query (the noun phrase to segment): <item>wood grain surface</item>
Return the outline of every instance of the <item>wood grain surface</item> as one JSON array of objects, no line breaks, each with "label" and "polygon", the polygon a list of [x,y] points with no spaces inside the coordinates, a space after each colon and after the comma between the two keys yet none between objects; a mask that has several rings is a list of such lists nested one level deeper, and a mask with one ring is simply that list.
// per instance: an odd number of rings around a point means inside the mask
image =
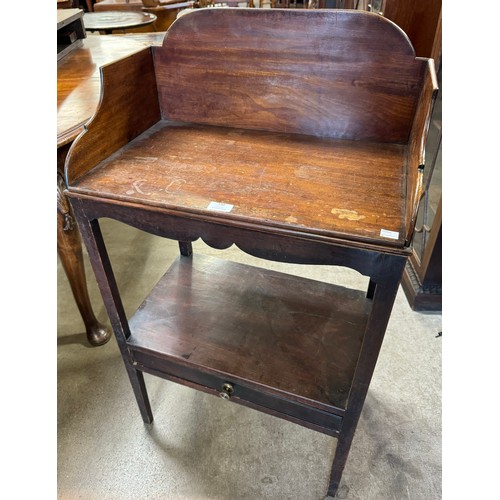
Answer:
[{"label": "wood grain surface", "polygon": [[195,255],[191,258],[178,258],[130,321],[131,335],[127,343],[134,349],[152,353],[158,356],[188,366],[231,377],[293,395],[296,399],[309,400],[344,408],[351,384],[370,308],[370,301],[366,299],[365,293],[294,276],[209,257]]},{"label": "wood grain surface", "polygon": [[100,67],[109,64],[143,48],[162,41],[165,33],[151,33],[147,34],[96,36],[89,36],[83,40],[83,46],[71,52],[57,63],[57,146],[60,147],[73,141],[83,130],[85,125],[97,110],[101,95],[101,82]]},{"label": "wood grain surface", "polygon": [[404,33],[391,22],[377,15],[358,11],[275,9],[226,9],[196,9],[180,17],[168,31],[162,47],[155,47],[154,54],[162,115],[165,119],[340,138],[402,143],[407,142],[426,62],[416,59],[411,44]]},{"label": "wood grain surface", "polygon": [[189,126],[161,121],[107,159],[73,186],[72,191],[121,201],[174,209],[180,213],[209,214],[226,219],[239,220],[300,229],[306,232],[378,240],[382,229],[395,232],[399,236],[387,241],[402,243],[404,235],[405,195],[405,148],[400,145],[326,139],[275,133],[203,126]]}]

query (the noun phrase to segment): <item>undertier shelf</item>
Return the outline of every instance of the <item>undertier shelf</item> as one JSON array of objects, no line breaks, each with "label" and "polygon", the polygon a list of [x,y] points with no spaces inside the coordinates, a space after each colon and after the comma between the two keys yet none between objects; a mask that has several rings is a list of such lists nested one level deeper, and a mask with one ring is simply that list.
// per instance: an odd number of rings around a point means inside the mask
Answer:
[{"label": "undertier shelf", "polygon": [[341,420],[350,390],[371,305],[363,292],[283,273],[196,254],[191,257],[179,257],[160,280],[129,322],[131,333],[128,344],[138,368],[179,381],[188,381],[187,385],[204,387],[219,390],[225,381],[234,385],[234,398],[249,401],[249,406],[262,407],[328,428],[328,419]]}]

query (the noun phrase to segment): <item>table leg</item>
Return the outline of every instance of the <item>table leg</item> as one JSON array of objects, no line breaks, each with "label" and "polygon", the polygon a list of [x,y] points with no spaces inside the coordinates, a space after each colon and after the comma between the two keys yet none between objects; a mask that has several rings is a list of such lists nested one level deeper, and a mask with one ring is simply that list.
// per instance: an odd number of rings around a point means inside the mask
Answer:
[{"label": "table leg", "polygon": [[406,262],[406,258],[401,256],[385,256],[380,263],[376,278],[370,277],[368,295],[373,301],[372,308],[367,324],[362,348],[360,353],[342,426],[339,436],[332,466],[328,492],[329,496],[334,497],[337,492],[363,406],[377,361],[398,289]]},{"label": "table leg", "polygon": [[130,331],[126,315],[101,232],[98,220],[85,220],[83,215],[79,215],[79,220],[84,222],[80,225],[81,231],[100,290],[115,334],[115,338],[122,355],[125,365],[143,421],[148,424],[153,423],[153,415],[144,378],[143,372],[135,368],[137,364],[134,360],[127,344],[127,340],[130,336]]},{"label": "table leg", "polygon": [[87,338],[89,343],[94,346],[99,346],[108,342],[111,337],[110,329],[99,322],[95,317],[88,294],[83,258],[81,239],[76,222],[72,214],[71,209],[65,198],[61,188],[62,179],[58,177],[57,249],[57,250],[72,290],[77,305],[85,325]]}]

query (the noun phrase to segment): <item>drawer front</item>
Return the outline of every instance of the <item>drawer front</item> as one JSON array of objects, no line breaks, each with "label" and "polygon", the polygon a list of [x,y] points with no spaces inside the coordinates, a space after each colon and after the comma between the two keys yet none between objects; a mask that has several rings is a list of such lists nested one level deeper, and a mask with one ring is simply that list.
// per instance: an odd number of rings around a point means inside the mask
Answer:
[{"label": "drawer front", "polygon": [[171,360],[157,357],[151,354],[140,351],[131,350],[132,355],[136,369],[150,373],[207,392],[220,395],[226,399],[266,412],[285,419],[289,418],[295,422],[306,426],[310,425],[319,431],[333,435],[337,434],[341,427],[342,417],[286,398],[286,395],[280,396],[268,393],[251,386],[247,381],[240,380],[231,376],[216,375],[202,371],[194,366],[189,367]]}]

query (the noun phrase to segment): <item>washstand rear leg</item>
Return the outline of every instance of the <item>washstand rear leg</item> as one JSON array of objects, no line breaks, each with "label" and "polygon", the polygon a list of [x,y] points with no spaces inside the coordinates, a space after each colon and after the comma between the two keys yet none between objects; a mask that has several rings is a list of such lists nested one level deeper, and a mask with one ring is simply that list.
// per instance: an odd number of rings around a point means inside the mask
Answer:
[{"label": "washstand rear leg", "polygon": [[179,247],[181,255],[186,257],[190,257],[193,253],[192,244],[191,242],[187,242],[179,241]]}]

